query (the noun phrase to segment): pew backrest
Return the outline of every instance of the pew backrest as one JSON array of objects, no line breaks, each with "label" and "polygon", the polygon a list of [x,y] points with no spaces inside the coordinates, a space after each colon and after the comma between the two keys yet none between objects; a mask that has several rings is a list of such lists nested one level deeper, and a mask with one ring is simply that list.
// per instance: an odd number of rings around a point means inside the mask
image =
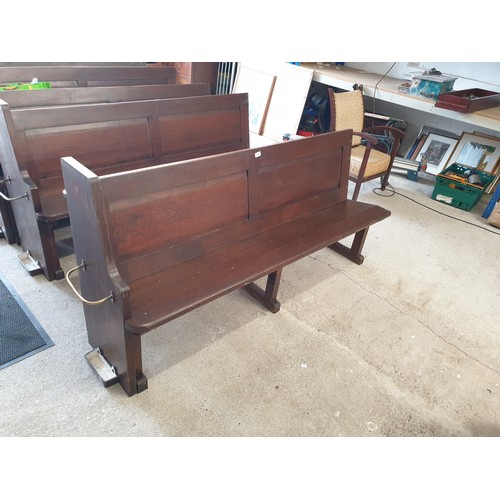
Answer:
[{"label": "pew backrest", "polygon": [[[347,132],[321,135],[311,141],[299,140],[267,147],[237,151],[110,175],[89,174],[100,187],[93,192],[101,199],[96,204],[104,209],[98,220],[103,239],[109,238],[109,253],[107,260],[115,263],[120,274],[128,284],[185,261],[249,238],[258,238],[259,234],[340,202],[347,198],[348,156],[350,144]],[[256,259],[263,257],[255,254]]]},{"label": "pew backrest", "polygon": [[208,95],[139,101],[31,108],[10,109],[7,103],[0,101],[2,113],[0,117],[0,161],[4,175],[9,178],[8,190],[11,198],[16,200],[11,203],[24,253],[21,262],[33,275],[41,269],[49,280],[63,278],[52,226],[60,221],[68,220],[68,207],[63,195],[63,182],[60,157],[72,155],[99,175],[142,168],[157,164],[249,148],[248,94],[244,94]]},{"label": "pew backrest", "polygon": [[171,84],[176,82],[176,71],[174,67],[162,67],[131,65],[107,65],[103,66],[95,65],[81,66],[73,65],[45,66],[0,66],[0,87],[17,83],[30,83],[35,77],[40,82],[49,82],[52,87],[91,87],[156,84]]},{"label": "pew backrest", "polygon": [[210,95],[210,85],[203,83],[193,84],[174,84],[136,85],[101,87],[77,87],[42,89],[29,91],[17,90],[7,90],[0,92],[0,99],[8,103],[10,109],[27,108],[47,106],[60,106],[84,104],[105,103],[138,100],[143,100]]},{"label": "pew backrest", "polygon": [[179,98],[67,106],[58,106],[9,110],[7,105],[1,102],[19,169],[27,174],[33,183],[40,189],[52,193],[63,188],[60,160],[62,156],[72,155],[101,175],[109,168],[117,170],[207,155],[249,147],[248,128],[248,94],[214,95]]}]

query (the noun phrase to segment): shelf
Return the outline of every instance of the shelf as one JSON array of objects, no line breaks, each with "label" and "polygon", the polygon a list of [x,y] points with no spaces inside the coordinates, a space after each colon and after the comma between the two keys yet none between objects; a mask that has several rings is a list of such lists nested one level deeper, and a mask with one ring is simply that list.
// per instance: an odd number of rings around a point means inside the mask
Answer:
[{"label": "shelf", "polygon": [[426,99],[410,96],[398,92],[397,87],[403,80],[390,77],[383,77],[378,74],[362,71],[344,66],[334,66],[327,68],[319,67],[315,64],[301,64],[304,68],[314,69],[313,81],[346,90],[352,90],[354,84],[363,84],[363,95],[370,97],[374,97],[378,99],[445,118],[462,122],[500,132],[500,106],[472,113],[463,113],[436,107],[433,101]]}]

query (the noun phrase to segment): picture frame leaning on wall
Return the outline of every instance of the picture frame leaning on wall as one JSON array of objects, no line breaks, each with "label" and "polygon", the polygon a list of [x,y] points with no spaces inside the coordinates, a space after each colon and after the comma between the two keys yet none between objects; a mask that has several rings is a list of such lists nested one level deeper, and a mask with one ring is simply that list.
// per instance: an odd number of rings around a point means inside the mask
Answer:
[{"label": "picture frame leaning on wall", "polygon": [[458,139],[452,138],[434,133],[429,133],[419,153],[415,159],[420,162],[424,154],[426,157],[426,172],[435,175],[439,174],[446,166],[452,153],[458,142]]},{"label": "picture frame leaning on wall", "polygon": [[481,170],[491,173],[496,174],[499,168],[500,150],[500,138],[486,135],[475,132],[463,132],[458,142],[448,160],[447,166],[456,163]]}]

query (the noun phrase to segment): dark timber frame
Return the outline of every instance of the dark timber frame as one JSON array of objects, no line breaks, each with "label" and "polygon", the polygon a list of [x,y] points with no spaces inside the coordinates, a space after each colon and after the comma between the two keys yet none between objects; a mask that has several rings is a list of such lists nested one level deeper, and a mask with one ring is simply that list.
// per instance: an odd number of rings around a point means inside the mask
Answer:
[{"label": "dark timber frame", "polygon": [[[205,95],[210,95],[210,84],[169,84],[133,85],[106,87],[77,87],[42,89],[31,91],[7,90],[1,92],[0,98],[8,104],[10,109],[33,108],[56,106],[72,106],[76,105],[141,100],[159,99]],[[19,237],[12,208],[9,201],[5,199],[9,197],[7,188],[0,164],[0,189],[5,197],[0,197],[0,231],[10,244],[20,244]]]},{"label": "dark timber frame", "polygon": [[249,147],[248,98],[246,94],[212,95],[66,106],[52,106],[11,110],[6,102],[0,101],[0,161],[10,198],[16,200],[11,203],[23,252],[21,261],[32,275],[42,271],[48,280],[60,279],[64,277],[60,264],[55,232],[61,225],[69,223],[68,209],[63,194],[63,183],[60,158],[71,154],[101,176],[107,173],[142,168],[157,164],[236,150]]},{"label": "dark timber frame", "polygon": [[[141,336],[174,319],[229,292],[242,288],[275,314],[280,307],[277,297],[283,267],[323,248],[330,247],[358,264],[364,261],[361,252],[369,227],[389,216],[390,212],[378,206],[347,199],[347,190],[352,130],[346,130],[259,148],[247,149],[109,175],[98,175],[70,156],[61,160],[72,227],[89,342],[116,371],[118,381],[129,396],[145,390],[148,383],[142,369]],[[353,246],[347,247],[339,241],[354,234]],[[261,289],[253,282],[267,276],[266,289]]]}]

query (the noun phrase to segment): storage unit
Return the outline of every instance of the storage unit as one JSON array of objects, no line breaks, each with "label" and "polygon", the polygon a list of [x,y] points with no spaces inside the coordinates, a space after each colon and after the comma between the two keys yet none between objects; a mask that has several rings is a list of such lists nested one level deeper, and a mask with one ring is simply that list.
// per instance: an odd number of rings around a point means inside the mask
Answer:
[{"label": "storage unit", "polygon": [[476,170],[473,172],[479,176],[482,185],[478,185],[468,182],[468,172],[475,170],[470,167],[454,163],[445,169],[436,176],[436,183],[432,195],[432,199],[468,211],[480,200],[485,188],[494,180],[494,175],[484,171]]}]

